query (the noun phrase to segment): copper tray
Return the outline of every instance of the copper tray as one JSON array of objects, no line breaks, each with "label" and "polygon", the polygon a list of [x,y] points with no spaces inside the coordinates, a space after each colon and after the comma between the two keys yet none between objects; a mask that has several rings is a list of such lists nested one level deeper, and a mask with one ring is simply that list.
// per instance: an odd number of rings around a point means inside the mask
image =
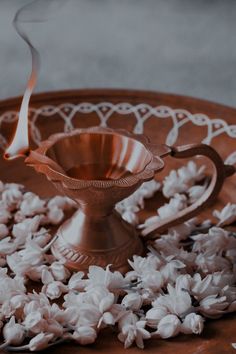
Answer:
[{"label": "copper tray", "polygon": [[[101,90],[78,90],[44,93],[35,95],[31,101],[30,119],[31,143],[32,147],[53,133],[60,131],[68,131],[74,127],[85,127],[99,125],[125,129],[139,133],[143,132],[153,140],[171,145],[184,144],[202,141],[213,146],[227,162],[236,162],[236,109],[206,101],[182,96],[142,91],[99,89]],[[152,340],[146,342],[145,351],[149,353],[153,353],[159,350],[162,354],[173,353],[197,354],[204,353],[211,354],[236,353],[230,344],[236,341],[236,330],[235,315],[228,315],[219,320],[207,321],[203,334],[199,336],[191,335],[182,335],[169,340]],[[8,162],[4,161],[1,153],[0,162],[0,179],[6,182],[14,182],[21,183],[44,198],[57,193],[49,182],[42,176],[36,173],[30,168],[25,166],[23,160]],[[50,353],[93,353],[98,352],[118,354],[125,351],[122,344],[116,339],[116,335],[109,330],[105,330],[99,337],[95,345],[84,347],[68,344],[49,349]],[[4,148],[11,137],[16,121],[16,113],[19,109],[21,98],[14,98],[0,102],[0,149]],[[236,190],[235,177],[231,177],[227,181],[213,208],[219,208],[229,202],[236,202]],[[163,173],[158,175],[158,179],[162,178],[170,169],[178,167],[180,163],[173,160],[168,160],[168,166]],[[150,215],[155,208],[157,201],[154,199],[148,203],[144,216]],[[140,352],[137,348],[133,347],[127,351],[132,354]],[[212,209],[202,213],[202,217],[209,217]]]}]

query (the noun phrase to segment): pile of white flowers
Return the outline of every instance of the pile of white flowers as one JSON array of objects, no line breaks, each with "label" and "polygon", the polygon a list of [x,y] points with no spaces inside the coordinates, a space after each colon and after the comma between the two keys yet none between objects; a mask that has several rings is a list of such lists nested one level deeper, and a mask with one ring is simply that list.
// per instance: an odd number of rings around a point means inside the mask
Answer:
[{"label": "pile of white flowers", "polygon": [[[170,229],[149,245],[147,255],[143,257],[135,255],[129,260],[130,271],[123,275],[119,272],[111,272],[111,265],[103,269],[97,266],[91,266],[86,277],[82,272],[72,273],[50,253],[50,247],[54,240],[49,231],[50,225],[60,224],[64,217],[65,210],[75,207],[74,202],[65,197],[57,196],[47,201],[39,198],[36,194],[25,191],[23,186],[18,184],[4,184],[0,182],[0,324],[3,340],[0,349],[19,351],[24,350],[37,351],[62,342],[71,340],[81,345],[93,343],[104,328],[111,326],[117,330],[118,339],[128,348],[134,343],[140,348],[144,348],[144,340],[152,338],[169,338],[180,334],[200,334],[203,330],[205,318],[218,318],[222,315],[236,310],[236,290],[235,283],[236,267],[236,239],[234,234],[221,227],[236,221],[236,205],[229,204],[221,211],[214,211],[214,216],[219,222],[213,226],[209,220],[198,226],[196,218]],[[129,198],[117,205],[117,209],[126,220],[142,229],[153,222],[171,215],[184,208],[202,195],[207,186],[207,180],[204,175],[204,167],[198,169],[194,162],[189,162],[187,166],[171,172],[161,184],[155,181],[144,183],[142,187]],[[161,190],[169,202],[157,210],[157,214],[140,225],[137,212],[144,207],[145,198],[152,197],[157,190]]]}]

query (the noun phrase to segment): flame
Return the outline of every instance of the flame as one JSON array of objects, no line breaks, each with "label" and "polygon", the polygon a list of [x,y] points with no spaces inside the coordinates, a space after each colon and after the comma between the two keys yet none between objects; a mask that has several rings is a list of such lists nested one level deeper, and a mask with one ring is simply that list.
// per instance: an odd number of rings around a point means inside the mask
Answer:
[{"label": "flame", "polygon": [[24,23],[46,22],[51,14],[53,14],[58,7],[58,5],[64,5],[67,0],[36,0],[31,3],[24,6],[18,10],[13,20],[13,24],[17,32],[26,43],[30,49],[32,61],[32,69],[22,101],[20,109],[18,121],[15,133],[11,143],[7,148],[4,154],[4,158],[9,160],[28,155],[29,151],[29,142],[28,119],[29,101],[37,82],[37,79],[40,66],[40,57],[39,53],[30,40],[28,36],[22,27]]}]

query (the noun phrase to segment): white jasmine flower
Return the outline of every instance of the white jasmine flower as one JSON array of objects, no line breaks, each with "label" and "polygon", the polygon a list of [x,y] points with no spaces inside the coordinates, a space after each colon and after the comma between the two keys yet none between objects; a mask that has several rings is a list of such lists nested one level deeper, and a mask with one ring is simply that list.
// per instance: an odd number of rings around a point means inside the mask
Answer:
[{"label": "white jasmine flower", "polygon": [[146,321],[139,321],[137,316],[131,313],[122,317],[122,318],[119,322],[119,328],[121,331],[118,336],[119,340],[124,343],[124,348],[128,348],[135,342],[138,347],[142,349],[144,348],[144,345],[143,340],[145,339],[149,339],[152,335],[145,329]]},{"label": "white jasmine flower", "polygon": [[[74,291],[70,291],[70,289],[67,294],[64,295],[64,300],[63,307],[67,309],[70,308],[74,307],[78,308],[78,304],[79,306],[83,300],[82,298],[81,300],[82,295],[84,295],[84,292],[78,293]],[[77,295],[81,294],[80,295],[80,296]]]},{"label": "white jasmine flower", "polygon": [[98,321],[97,327],[98,329],[103,328],[104,328],[108,325],[115,325],[115,321],[116,322],[114,317],[112,313],[110,312],[104,312],[100,318],[99,323]]},{"label": "white jasmine flower", "polygon": [[[57,312],[54,316],[57,321],[61,323],[65,327],[69,325],[70,327],[74,329],[78,326],[80,314],[77,306],[74,304],[75,305],[71,305],[68,307],[62,312]],[[68,296],[68,294],[64,296],[64,298]],[[95,323],[94,327],[96,325],[96,321]],[[94,323],[93,320],[92,323]],[[86,324],[87,326],[87,323]]]},{"label": "white jasmine flower", "polygon": [[204,318],[201,316],[195,313],[190,313],[185,317],[181,327],[181,332],[185,334],[189,334],[193,333],[196,334],[200,334],[202,331],[204,327]]},{"label": "white jasmine flower", "polygon": [[15,252],[18,247],[18,243],[11,239],[11,237],[7,237],[0,240],[0,255],[7,255],[12,253]]},{"label": "white jasmine flower", "polygon": [[6,318],[7,319],[14,315],[15,311],[12,308],[10,304],[8,299],[6,299],[4,303],[1,306],[1,317],[2,319]]},{"label": "white jasmine flower", "polygon": [[143,257],[135,255],[133,257],[133,261],[129,260],[128,261],[128,262],[133,269],[134,271],[133,273],[132,271],[127,273],[126,276],[129,276],[129,274],[134,275],[132,274],[140,275],[145,274],[151,271],[153,271],[159,268],[162,263],[162,261],[153,255],[150,255],[150,253],[147,257]]},{"label": "white jasmine flower", "polygon": [[43,284],[46,285],[47,285],[54,281],[54,278],[52,274],[48,268],[44,268],[42,271],[42,279],[41,279]]},{"label": "white jasmine flower", "polygon": [[188,192],[189,201],[191,204],[198,200],[200,198],[201,198],[204,193],[205,193],[207,185],[197,185],[195,186],[191,186],[193,187],[189,188],[187,194]]},{"label": "white jasmine flower", "polygon": [[199,301],[211,295],[217,295],[219,291],[219,287],[217,286],[219,283],[219,279],[216,284],[213,280],[213,275],[211,274],[208,275],[202,279],[200,274],[196,273],[193,277],[192,287],[191,288],[191,292],[198,301]]},{"label": "white jasmine flower", "polygon": [[236,204],[234,204],[228,203],[221,211],[215,210],[213,212],[213,216],[217,218],[219,220],[217,224],[217,226],[224,226],[229,225],[235,222],[236,218]]},{"label": "white jasmine flower", "polygon": [[48,201],[47,207],[50,209],[56,208],[64,210],[67,210],[73,207],[76,207],[76,202],[69,198],[64,196],[56,196],[52,198]]},{"label": "white jasmine flower", "polygon": [[113,318],[113,324],[114,324],[120,320],[126,314],[131,312],[129,309],[128,311],[120,304],[115,303],[110,307],[109,312],[111,314]]},{"label": "white jasmine flower", "polygon": [[17,189],[22,191],[23,189],[24,191],[24,185],[16,183],[6,183],[4,187],[4,190],[11,189]]},{"label": "white jasmine flower", "polygon": [[101,318],[103,314],[104,313],[101,313],[97,307],[93,304],[83,303],[85,304],[80,304],[80,306],[78,314],[78,320],[76,324],[77,327],[83,326],[87,326],[95,328],[97,327]]},{"label": "white jasmine flower", "polygon": [[77,306],[78,316],[78,320],[75,326],[88,326],[96,328],[104,324],[109,323],[114,324],[115,322],[114,316],[112,314],[112,308],[115,299],[114,294],[110,293],[106,288],[102,288],[97,286],[97,287],[92,289],[88,292],[75,295],[68,299],[68,295],[64,296],[67,302],[62,305],[68,307]]},{"label": "white jasmine flower", "polygon": [[[152,301],[156,298],[156,292],[155,292],[149,288],[142,288],[142,283],[137,285],[137,291],[141,291],[140,292],[142,296],[143,302],[143,306],[150,305],[151,305]],[[162,290],[163,289],[159,290],[162,291]]]},{"label": "white jasmine flower", "polygon": [[170,256],[178,254],[179,252],[178,242],[167,235],[163,235],[163,236],[156,240],[155,240],[154,244],[155,251],[163,254],[166,256]]},{"label": "white jasmine flower", "polygon": [[180,270],[185,268],[185,264],[179,260],[171,259],[168,262],[168,257],[167,259],[168,263],[161,267],[160,271],[163,279],[166,282],[173,281],[173,282],[177,279],[180,274]]},{"label": "white jasmine flower", "polygon": [[228,232],[218,227],[212,227],[208,232],[208,234],[199,234],[191,237],[195,242],[193,246],[193,251],[196,252],[205,252],[213,254],[220,253],[220,254],[227,248],[229,241],[229,237]]},{"label": "white jasmine flower", "polygon": [[195,260],[197,256],[194,252],[190,252],[186,251],[185,250],[181,248],[177,253],[176,251],[176,257],[185,264],[185,268],[186,272],[192,273],[192,272],[195,267]]},{"label": "white jasmine flower", "polygon": [[128,210],[126,211],[122,214],[122,218],[129,223],[135,226],[138,225],[139,221],[139,219],[136,213],[132,211]]},{"label": "white jasmine flower", "polygon": [[226,271],[231,269],[231,265],[229,261],[225,258],[217,255],[212,254],[214,255],[202,254],[202,253],[196,256],[195,263],[197,266],[199,271],[200,269],[202,272],[208,274],[206,273],[218,272],[216,271],[226,270]]},{"label": "white jasmine flower", "polygon": [[[29,299],[31,302],[32,303],[34,303],[41,308],[41,311],[43,311],[43,309],[48,309],[50,305],[49,299],[47,298],[45,294],[41,292],[37,293],[38,292],[34,292],[32,293],[28,293]],[[30,303],[25,305],[29,308],[28,309],[31,313],[30,307]],[[37,308],[39,307],[34,307]]]},{"label": "white jasmine flower", "polygon": [[160,291],[161,288],[164,284],[164,280],[161,272],[159,271],[157,271],[153,270],[155,271],[143,273],[141,277],[141,283],[143,288],[148,288],[152,290],[154,292]]},{"label": "white jasmine flower", "polygon": [[184,316],[192,310],[192,302],[190,294],[184,289],[180,288],[175,288],[169,284],[167,286],[168,294],[159,296],[153,303],[153,307],[159,306],[163,306],[167,308],[169,312],[170,313],[174,314],[180,317]]},{"label": "white jasmine flower", "polygon": [[16,294],[18,295],[14,295],[10,300],[10,304],[12,308],[13,309],[15,310],[23,308],[28,301],[28,298],[26,294]]},{"label": "white jasmine flower", "polygon": [[24,326],[15,322],[15,318],[16,317],[12,316],[9,321],[10,322],[7,322],[3,328],[3,336],[6,344],[9,345],[9,344],[14,345],[18,345],[22,343],[26,335]]},{"label": "white jasmine flower", "polygon": [[23,261],[28,263],[32,265],[41,265],[44,260],[44,253],[45,253],[44,249],[39,246],[35,241],[31,240],[27,242],[25,249],[19,251],[20,256],[21,256]]},{"label": "white jasmine flower", "polygon": [[176,336],[180,331],[181,329],[181,323],[179,319],[176,315],[170,314],[168,314],[160,320],[159,325],[158,323],[157,331],[152,334],[154,337],[157,333],[161,338],[168,338]]},{"label": "white jasmine flower", "polygon": [[140,310],[141,306],[142,306],[143,300],[141,295],[137,293],[128,293],[127,296],[126,294],[122,300],[121,305],[122,305],[127,308],[133,311],[137,311]]},{"label": "white jasmine flower", "polygon": [[56,337],[62,337],[64,333],[63,326],[54,319],[52,318],[48,318],[46,324],[46,332],[51,333]]},{"label": "white jasmine flower", "polygon": [[228,285],[229,286],[234,284],[235,282],[235,278],[233,273],[224,271],[220,271],[222,272],[216,272],[211,275],[212,279],[212,284],[220,288],[221,289]]},{"label": "white jasmine flower", "polygon": [[176,280],[175,288],[178,293],[181,293],[182,291],[189,292],[191,291],[191,286],[192,288],[193,281],[192,277],[188,274],[182,274],[181,276],[180,274]]},{"label": "white jasmine flower", "polygon": [[9,267],[14,273],[15,274],[19,276],[24,276],[27,272],[29,270],[30,264],[22,259],[22,258],[18,252],[16,252],[7,256],[7,263]]},{"label": "white jasmine flower", "polygon": [[77,294],[70,292],[64,296],[65,301],[63,305],[66,308],[71,308],[71,307],[75,308],[75,313],[77,310],[78,317],[77,326],[87,326],[96,327],[104,318],[103,316],[105,312],[110,312],[115,300],[114,294],[109,292],[108,289],[101,286],[97,286],[88,290],[88,291]]},{"label": "white jasmine flower", "polygon": [[97,337],[97,333],[92,327],[86,326],[80,326],[73,332],[72,339],[79,343],[79,344],[84,345],[90,344],[94,343]]},{"label": "white jasmine flower", "polygon": [[41,247],[43,247],[47,245],[51,239],[51,236],[49,232],[43,227],[37,231],[37,232],[33,234],[33,238],[36,243]]},{"label": "white jasmine flower", "polygon": [[55,206],[55,207],[50,208],[47,214],[47,219],[49,224],[50,223],[54,225],[56,225],[58,224],[63,220],[64,216],[63,210]]},{"label": "white jasmine flower", "polygon": [[175,194],[173,198],[170,199],[169,203],[167,203],[163,206],[157,209],[159,215],[161,219],[164,219],[174,215],[180,211],[181,210],[187,207],[187,197],[184,195],[179,194]]},{"label": "white jasmine flower", "polygon": [[153,216],[152,216],[146,219],[144,223],[139,225],[138,226],[139,229],[144,229],[149,226],[157,222],[161,219],[160,216],[156,215],[155,215]]},{"label": "white jasmine flower", "polygon": [[[42,308],[39,299],[37,298],[32,299],[31,296],[36,294],[31,294],[31,295],[28,300],[30,300],[25,304],[24,309],[24,315],[26,316],[31,313],[39,311],[42,316]],[[47,305],[50,303],[46,304]]]},{"label": "white jasmine flower", "polygon": [[49,268],[45,265],[47,264],[41,264],[31,267],[27,262],[27,265],[25,271],[22,273],[30,279],[34,281],[40,281],[42,279],[42,275],[43,271],[44,271]]},{"label": "white jasmine flower", "polygon": [[61,281],[63,282],[68,279],[69,275],[70,277],[70,272],[63,264],[58,261],[54,261],[50,266],[50,270],[55,280]]},{"label": "white jasmine flower", "polygon": [[173,255],[180,261],[185,265],[186,271],[187,269],[190,271],[193,269],[196,256],[197,256],[195,253],[186,251],[182,248],[181,248],[179,244],[176,240],[172,238],[172,235],[164,235],[159,239],[155,241],[154,245],[156,250],[166,257],[172,257],[173,259]]},{"label": "white jasmine flower", "polygon": [[50,308],[50,314],[51,318],[55,319],[58,323],[65,327],[69,325],[72,326],[73,326],[77,323],[78,319],[78,309],[75,307],[71,307],[64,309],[62,309],[55,303],[54,302]]},{"label": "white jasmine flower", "polygon": [[58,281],[53,281],[48,284],[45,284],[42,288],[42,292],[44,292],[49,299],[53,300],[58,298],[63,294],[61,293],[67,292],[67,288],[62,282]]},{"label": "white jasmine flower", "polygon": [[185,182],[184,184],[181,178],[179,178],[178,173],[174,170],[172,170],[168,176],[166,176],[163,182],[163,187],[162,191],[165,197],[168,198],[172,197],[173,196],[177,193],[183,193],[188,190],[188,186]]},{"label": "white jasmine flower", "polygon": [[23,215],[28,216],[32,216],[36,214],[44,213],[46,209],[45,206],[45,201],[40,199],[37,195],[31,192],[28,192],[24,194],[23,201],[21,202],[20,209]]},{"label": "white jasmine flower", "polygon": [[98,266],[91,266],[89,267],[88,278],[86,288],[87,289],[92,288],[97,285],[102,285],[106,286],[109,290],[113,290],[122,288],[126,283],[121,273],[117,271],[113,272],[110,271],[110,266],[107,266],[105,270],[102,268]]},{"label": "white jasmine flower", "polygon": [[166,307],[162,306],[160,306],[156,305],[156,306],[147,311],[145,319],[146,319],[147,323],[148,326],[152,328],[157,328],[157,326],[161,319],[167,315],[168,314],[168,310]]},{"label": "white jasmine flower", "polygon": [[24,244],[26,241],[26,239],[38,230],[40,224],[41,216],[39,215],[37,215],[32,218],[28,218],[24,219],[21,223],[16,224],[13,226],[12,235],[19,240],[20,244]]},{"label": "white jasmine flower", "polygon": [[41,219],[42,216],[40,215],[35,215],[35,216],[31,218],[27,218],[21,223],[25,224],[28,229],[31,233],[36,233],[38,231]]},{"label": "white jasmine flower", "polygon": [[131,211],[136,212],[140,210],[140,208],[144,208],[144,199],[152,197],[155,193],[157,191],[160,189],[160,183],[156,181],[153,178],[153,180],[146,182],[143,183],[140,188],[135,191],[132,195],[118,203],[116,206],[116,210],[120,213],[122,214],[123,212],[127,210]]},{"label": "white jasmine flower", "polygon": [[31,339],[28,345],[28,349],[31,351],[39,351],[44,349],[48,347],[49,342],[53,340],[54,336],[52,333],[40,333]]},{"label": "white jasmine flower", "polygon": [[6,225],[4,224],[0,224],[0,240],[6,237],[9,233],[9,231]]},{"label": "white jasmine flower", "polygon": [[18,206],[21,201],[23,196],[21,191],[17,188],[11,186],[10,188],[3,191],[1,197],[2,200],[9,209],[13,209]]},{"label": "white jasmine flower", "polygon": [[217,318],[221,316],[223,316],[222,315],[228,306],[229,304],[227,301],[226,296],[217,297],[217,295],[210,295],[200,301],[199,311],[204,315],[207,317],[213,318]]},{"label": "white jasmine flower", "polygon": [[[157,181],[154,179],[150,180],[152,181],[144,182],[138,190],[141,195],[145,198],[149,198],[153,197],[156,192],[161,189],[161,183]],[[141,206],[144,207],[144,205]]]},{"label": "white jasmine flower", "polygon": [[205,177],[204,174],[205,166],[201,166],[198,170],[198,168],[195,162],[191,161],[189,161],[186,166],[183,166],[179,169],[178,170],[179,177],[180,177],[184,183],[188,183],[189,184],[197,182],[201,180]]},{"label": "white jasmine flower", "polygon": [[229,303],[233,303],[236,299],[236,287],[232,287],[232,286],[227,285],[225,286],[220,290],[219,294],[220,296],[224,296],[226,297],[226,301]]},{"label": "white jasmine flower", "polygon": [[27,314],[23,322],[24,327],[28,330],[33,334],[37,334],[45,331],[47,323],[47,321],[43,318],[43,314],[41,313],[40,308],[39,309],[31,312]]},{"label": "white jasmine flower", "polygon": [[86,292],[87,302],[91,304],[94,304],[99,310],[99,311],[103,313],[103,312],[108,311],[114,302],[115,298],[114,294],[108,291],[107,288],[106,288],[99,286],[95,286]]},{"label": "white jasmine flower", "polygon": [[168,233],[170,236],[172,240],[179,241],[187,239],[191,233],[196,227],[196,218],[193,218],[182,224],[178,225],[177,225],[169,229],[168,228]]},{"label": "white jasmine flower", "polygon": [[82,272],[76,272],[78,273],[74,273],[70,278],[68,284],[68,289],[71,290],[75,290],[80,291],[84,289],[86,280],[83,279],[84,275],[84,273]]},{"label": "white jasmine flower", "polygon": [[176,171],[172,170],[168,176],[164,178],[163,185],[163,193],[165,197],[169,198],[173,196],[174,194],[187,192],[188,188],[192,186],[194,183],[199,181],[203,179],[204,177],[204,172],[205,168],[206,167],[202,166],[198,169],[196,164],[192,161],[189,161],[187,165],[182,167]]}]

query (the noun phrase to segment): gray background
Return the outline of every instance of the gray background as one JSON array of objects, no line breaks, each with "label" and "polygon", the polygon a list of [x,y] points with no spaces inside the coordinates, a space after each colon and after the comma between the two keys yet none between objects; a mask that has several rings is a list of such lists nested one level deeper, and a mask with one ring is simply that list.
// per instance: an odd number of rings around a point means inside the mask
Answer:
[{"label": "gray background", "polygon": [[[28,32],[41,54],[42,65],[36,91],[95,87],[132,88],[154,90],[183,94],[203,98],[233,106],[236,104],[236,0],[70,0],[49,22],[42,24],[27,25]],[[11,22],[17,9],[31,0],[0,0],[0,99],[23,94],[27,77],[30,71],[31,61],[28,48],[15,32]]]}]

